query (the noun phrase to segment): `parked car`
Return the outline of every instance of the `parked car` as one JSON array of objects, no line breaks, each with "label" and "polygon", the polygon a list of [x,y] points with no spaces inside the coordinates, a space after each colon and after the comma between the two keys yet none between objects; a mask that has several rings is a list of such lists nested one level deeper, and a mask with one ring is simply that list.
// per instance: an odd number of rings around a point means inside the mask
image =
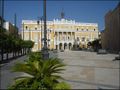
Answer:
[{"label": "parked car", "polygon": [[107,54],[107,51],[104,49],[99,49],[97,52],[97,54]]}]

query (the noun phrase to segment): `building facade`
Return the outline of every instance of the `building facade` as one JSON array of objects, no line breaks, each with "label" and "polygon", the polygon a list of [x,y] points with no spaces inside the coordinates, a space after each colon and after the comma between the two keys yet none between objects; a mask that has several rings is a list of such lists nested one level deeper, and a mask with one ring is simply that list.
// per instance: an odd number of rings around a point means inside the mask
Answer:
[{"label": "building facade", "polygon": [[105,30],[103,31],[101,37],[102,35],[102,46],[105,50],[106,49],[111,52],[119,52],[120,50],[120,2],[117,7],[113,10],[108,12],[105,16]]},{"label": "building facade", "polygon": [[4,27],[6,30],[8,34],[16,35],[17,37],[18,33],[18,28],[13,24],[9,22],[4,22]]},{"label": "building facade", "polygon": [[[99,34],[98,25],[97,23],[85,23],[75,22],[75,20],[71,20],[63,19],[63,18],[59,20],[57,19],[52,20],[54,21],[47,21],[47,40],[48,38],[47,44],[49,49],[55,49],[59,50],[63,49],[64,50],[68,50],[72,49],[76,45],[82,48],[87,48],[87,43],[94,40],[98,38],[98,32]],[[34,20],[22,20],[22,28],[21,35],[24,40],[31,40],[35,42],[34,46],[32,50],[34,51],[41,50],[43,46],[44,43],[43,42],[44,37],[43,32],[44,28],[43,26],[43,22],[41,21],[40,20],[38,24],[38,21]]]}]

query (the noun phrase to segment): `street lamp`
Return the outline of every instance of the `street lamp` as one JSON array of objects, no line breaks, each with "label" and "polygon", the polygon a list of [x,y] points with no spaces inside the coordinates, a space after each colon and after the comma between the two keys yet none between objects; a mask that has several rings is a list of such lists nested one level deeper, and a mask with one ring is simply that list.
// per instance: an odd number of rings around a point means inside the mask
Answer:
[{"label": "street lamp", "polygon": [[38,44],[38,52],[39,50],[39,36],[40,38],[39,33],[39,22],[40,24],[39,20],[39,18],[37,22],[38,28],[38,42],[37,40]]},{"label": "street lamp", "polygon": [[44,0],[43,3],[44,7],[43,5],[43,12],[44,16],[43,14],[44,18],[44,44],[42,54],[44,60],[48,59],[49,57],[49,55],[47,45],[47,35],[46,22],[46,0]]},{"label": "street lamp", "polygon": [[50,43],[49,45],[50,41],[50,36],[51,30],[48,29],[48,41],[47,39],[48,43],[48,47],[50,50]]},{"label": "street lamp", "polygon": [[43,31],[42,28],[42,22],[43,16],[40,18],[41,22],[41,51],[42,49],[42,39],[43,41],[42,36]]}]

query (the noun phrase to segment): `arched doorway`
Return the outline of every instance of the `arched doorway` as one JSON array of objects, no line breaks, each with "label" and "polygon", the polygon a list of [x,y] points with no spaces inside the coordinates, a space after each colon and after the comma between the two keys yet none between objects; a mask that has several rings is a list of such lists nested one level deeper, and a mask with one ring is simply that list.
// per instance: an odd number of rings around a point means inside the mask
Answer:
[{"label": "arched doorway", "polygon": [[67,43],[64,43],[64,50],[67,49]]},{"label": "arched doorway", "polygon": [[56,50],[58,50],[58,45],[56,45]]},{"label": "arched doorway", "polygon": [[72,44],[70,42],[69,45],[69,51],[71,48]]},{"label": "arched doorway", "polygon": [[62,43],[60,43],[59,46],[59,50],[63,49],[62,48]]}]

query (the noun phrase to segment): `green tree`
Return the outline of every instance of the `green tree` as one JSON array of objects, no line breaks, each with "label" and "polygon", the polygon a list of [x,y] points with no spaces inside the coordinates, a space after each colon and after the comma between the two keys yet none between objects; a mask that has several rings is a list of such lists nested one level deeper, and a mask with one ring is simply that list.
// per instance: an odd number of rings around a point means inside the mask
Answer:
[{"label": "green tree", "polygon": [[97,39],[91,42],[88,42],[88,46],[93,46],[91,47],[95,50],[93,51],[96,51],[101,48],[102,48],[101,45],[100,41],[102,40],[99,39]]},{"label": "green tree", "polygon": [[28,52],[30,52],[32,47],[33,47],[34,43],[35,42],[28,40],[26,40],[22,42],[22,44],[23,50],[25,54]]}]

